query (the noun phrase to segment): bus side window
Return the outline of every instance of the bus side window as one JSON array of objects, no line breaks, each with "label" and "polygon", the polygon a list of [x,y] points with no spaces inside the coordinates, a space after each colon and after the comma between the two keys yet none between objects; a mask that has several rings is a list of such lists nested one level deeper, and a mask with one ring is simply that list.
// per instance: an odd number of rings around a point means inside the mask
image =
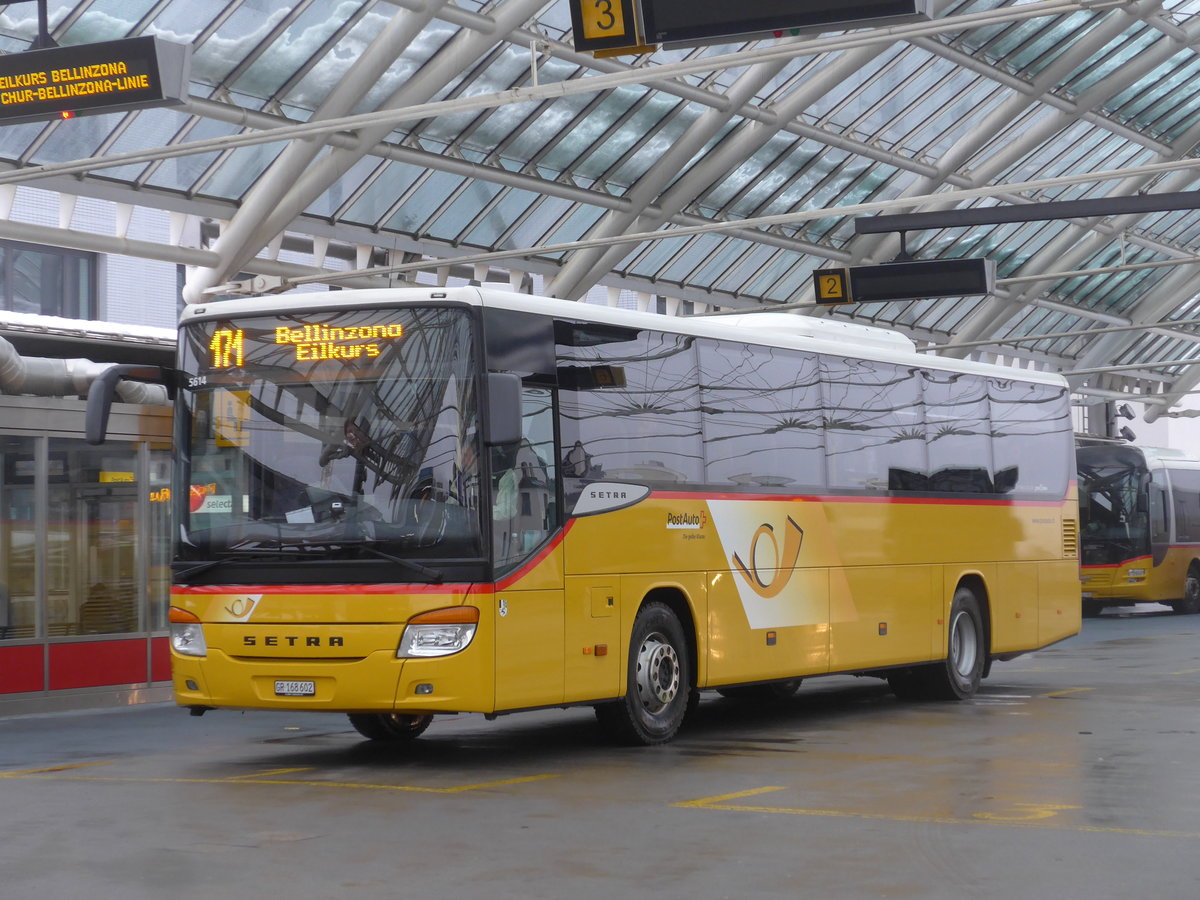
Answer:
[{"label": "bus side window", "polygon": [[1181,469],[1170,469],[1168,475],[1174,500],[1175,534],[1174,539],[1181,542],[1191,542],[1200,541],[1200,471]]},{"label": "bus side window", "polygon": [[1163,484],[1153,483],[1150,486],[1149,497],[1150,533],[1152,543],[1166,543],[1170,541],[1169,512],[1166,501],[1166,492]]}]

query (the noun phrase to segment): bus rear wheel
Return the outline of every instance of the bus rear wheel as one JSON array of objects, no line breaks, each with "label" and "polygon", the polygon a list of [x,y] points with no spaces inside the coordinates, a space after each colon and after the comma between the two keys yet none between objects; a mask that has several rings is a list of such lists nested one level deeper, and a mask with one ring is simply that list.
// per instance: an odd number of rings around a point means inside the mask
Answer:
[{"label": "bus rear wheel", "polygon": [[968,699],[976,693],[981,682],[987,655],[982,611],[978,599],[972,590],[961,585],[955,592],[949,620],[947,655],[941,662],[894,671],[888,677],[889,684],[896,696],[902,699],[935,700],[955,700]]},{"label": "bus rear wheel", "polygon": [[414,739],[423,733],[432,722],[433,715],[410,715],[394,713],[380,714],[348,714],[349,722],[362,736],[374,741],[389,742],[402,742]]},{"label": "bus rear wheel", "polygon": [[1171,603],[1173,610],[1179,614],[1193,614],[1200,613],[1200,570],[1194,564],[1189,570],[1185,579],[1184,588],[1184,595],[1182,599]]},{"label": "bus rear wheel", "polygon": [[650,602],[643,606],[636,617],[631,636],[625,696],[617,701],[596,705],[595,710],[600,724],[612,737],[624,743],[651,745],[665,743],[675,736],[687,713],[692,692],[689,655],[683,629],[676,614],[664,603]]}]

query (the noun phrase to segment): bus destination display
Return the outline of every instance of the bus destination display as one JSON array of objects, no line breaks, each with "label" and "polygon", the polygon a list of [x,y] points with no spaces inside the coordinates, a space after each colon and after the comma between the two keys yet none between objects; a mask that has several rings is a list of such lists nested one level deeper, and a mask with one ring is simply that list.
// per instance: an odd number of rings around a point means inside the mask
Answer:
[{"label": "bus destination display", "polygon": [[6,124],[175,104],[183,102],[190,59],[191,46],[163,41],[153,36],[0,55],[0,123]]},{"label": "bus destination display", "polygon": [[362,314],[347,313],[332,317],[317,315],[309,319],[289,315],[288,320],[258,318],[247,320],[214,322],[192,335],[192,345],[201,372],[215,373],[259,366],[294,369],[307,375],[323,362],[353,366],[359,374],[371,371],[373,362],[383,356],[388,347],[398,345],[406,337],[409,327],[391,317],[366,322]]}]

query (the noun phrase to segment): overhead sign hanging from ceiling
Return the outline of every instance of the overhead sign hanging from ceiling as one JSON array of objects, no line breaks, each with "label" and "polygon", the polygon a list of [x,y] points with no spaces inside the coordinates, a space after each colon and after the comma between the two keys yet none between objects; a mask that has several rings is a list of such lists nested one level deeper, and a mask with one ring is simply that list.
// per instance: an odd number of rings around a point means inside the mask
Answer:
[{"label": "overhead sign hanging from ceiling", "polygon": [[649,43],[661,43],[669,48],[784,36],[805,31],[873,27],[929,19],[931,0],[782,0],[641,0],[644,39]]},{"label": "overhead sign hanging from ceiling", "polygon": [[634,0],[572,0],[569,4],[572,21],[575,50],[602,53],[616,49],[631,49],[640,45],[640,38]]},{"label": "overhead sign hanging from ceiling", "polygon": [[911,260],[870,266],[842,267],[815,270],[812,275],[817,305],[835,305],[865,302],[881,302],[993,294],[996,286],[996,267],[994,261],[984,258],[953,258],[955,259]]},{"label": "overhead sign hanging from ceiling", "polygon": [[185,100],[190,67],[191,47],[148,36],[106,42],[22,52],[0,56],[0,125],[180,104]]}]

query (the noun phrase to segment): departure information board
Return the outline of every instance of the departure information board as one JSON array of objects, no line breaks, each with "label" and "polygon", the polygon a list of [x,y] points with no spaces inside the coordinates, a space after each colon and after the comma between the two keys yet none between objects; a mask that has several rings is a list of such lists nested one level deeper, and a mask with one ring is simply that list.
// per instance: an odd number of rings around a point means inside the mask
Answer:
[{"label": "departure information board", "polygon": [[161,40],[152,36],[0,55],[0,124],[11,124],[182,103],[185,98],[190,66],[191,46]]},{"label": "departure information board", "polygon": [[715,43],[724,38],[782,36],[793,29],[809,31],[821,28],[842,29],[919,20],[927,17],[929,0],[761,0],[641,0],[644,34],[646,42],[680,45]]}]

